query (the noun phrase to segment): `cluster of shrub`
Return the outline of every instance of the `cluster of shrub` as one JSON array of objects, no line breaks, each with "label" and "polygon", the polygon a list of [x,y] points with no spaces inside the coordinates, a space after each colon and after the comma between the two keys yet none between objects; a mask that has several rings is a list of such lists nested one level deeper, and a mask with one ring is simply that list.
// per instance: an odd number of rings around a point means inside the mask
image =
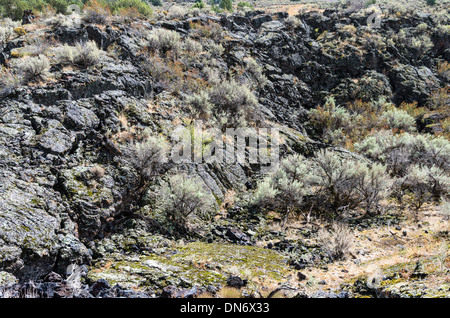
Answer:
[{"label": "cluster of shrub", "polygon": [[128,10],[132,8],[137,11],[140,15],[147,17],[151,16],[153,12],[151,5],[156,6],[161,6],[162,4],[160,0],[145,1],[141,0],[29,0],[25,1],[19,0],[0,0],[0,15],[14,20],[18,20],[22,18],[22,15],[25,10],[31,10],[35,12],[49,12],[64,14],[69,14],[68,9],[70,5],[77,5],[82,11],[95,10],[105,10],[111,14],[116,14],[123,10]]},{"label": "cluster of shrub", "polygon": [[111,1],[97,0],[84,1],[58,0],[38,0],[30,1],[0,0],[1,15],[5,17],[0,22],[0,47],[19,35],[27,39],[25,46],[12,52],[13,59],[8,62],[8,67],[0,67],[0,77],[1,91],[7,91],[32,82],[39,82],[45,80],[51,75],[49,71],[52,65],[58,64],[62,66],[74,66],[84,70],[99,63],[102,55],[106,53],[97,47],[94,42],[79,43],[73,46],[59,44],[46,38],[38,36],[28,36],[21,26],[20,21],[13,21],[19,19],[24,11],[30,8],[34,10],[40,10],[39,23],[44,23],[54,28],[61,27],[70,27],[74,25],[76,17],[65,15],[68,5],[76,4],[83,8],[81,18],[87,23],[106,23],[106,19],[113,14],[142,16],[146,17],[152,15],[152,8],[147,2],[139,0],[115,0]]},{"label": "cluster of shrub", "polygon": [[244,67],[231,74],[221,74],[219,61],[224,53],[224,49],[219,40],[223,27],[211,21],[208,25],[191,24],[192,35],[182,39],[177,32],[164,29],[154,29],[147,36],[147,43],[142,66],[155,81],[164,84],[170,92],[183,95],[183,108],[194,119],[201,119],[213,125],[218,125],[222,127],[241,127],[258,119],[258,102],[252,88],[260,85],[266,80],[263,74],[262,67],[254,58],[247,58],[243,61]]},{"label": "cluster of shrub", "polygon": [[[332,260],[345,258],[352,246],[353,238],[352,230],[344,223],[346,212],[353,211],[364,213],[370,217],[383,213],[386,206],[397,202],[401,208],[408,208],[415,212],[416,217],[425,203],[440,204],[448,209],[449,203],[450,177],[448,177],[450,145],[446,138],[407,133],[397,134],[387,130],[381,130],[367,137],[354,147],[364,156],[344,151],[322,150],[307,158],[299,154],[293,154],[286,157],[281,161],[278,169],[267,175],[258,182],[256,189],[251,191],[246,203],[249,211],[263,214],[274,211],[282,217],[282,229],[289,225],[290,217],[302,215],[307,221],[313,218],[331,222],[331,227],[321,229],[317,235],[318,242],[323,250],[328,253]],[[211,222],[218,208],[215,198],[211,192],[202,186],[202,181],[183,172],[163,172],[164,144],[160,137],[149,136],[146,140],[131,144],[127,151],[127,158],[132,163],[141,179],[140,187],[149,191],[152,203],[138,211],[158,224],[164,232],[177,235],[187,232],[192,221]]]},{"label": "cluster of shrub", "polygon": [[[307,220],[312,216],[326,220],[336,220],[349,211],[360,211],[372,216],[382,213],[389,201],[397,202],[402,209],[407,207],[414,212],[416,217],[425,203],[448,203],[450,186],[449,167],[450,144],[445,137],[420,134],[405,133],[395,133],[390,130],[380,130],[370,135],[355,145],[356,153],[332,150],[319,151],[313,156],[307,158],[299,154],[292,154],[282,160],[278,169],[260,180],[256,189],[251,195],[248,203],[249,209],[262,212],[275,211],[281,215],[283,228],[287,225],[290,217],[296,215],[303,215]],[[187,216],[214,213],[213,196],[186,175],[168,176],[168,181],[159,186],[158,208],[178,229],[186,227]],[[151,136],[147,141],[132,145],[133,153],[129,156],[140,175],[148,177],[152,184],[155,180],[150,176],[160,168],[148,164],[158,164],[163,143]]]},{"label": "cluster of shrub", "polygon": [[[397,107],[382,99],[376,102],[366,102],[356,101],[347,107],[337,106],[332,98],[329,98],[323,107],[318,107],[309,111],[309,123],[311,131],[318,138],[332,145],[341,146],[360,154],[371,161],[366,164],[358,164],[354,161],[352,170],[360,180],[366,180],[368,186],[377,185],[376,178],[381,178],[384,191],[382,196],[376,195],[373,202],[377,207],[379,201],[390,197],[396,198],[402,206],[406,203],[417,212],[427,202],[439,202],[447,200],[450,180],[448,176],[449,168],[450,143],[445,132],[437,135],[422,133],[418,132],[417,121],[418,115],[423,114],[428,111],[425,107],[417,107],[417,103],[403,104]],[[358,199],[346,202],[341,206],[352,206],[363,203],[364,191],[361,187],[353,185],[348,188],[355,193],[359,192]],[[376,174],[367,175],[366,167],[371,167]],[[369,212],[373,206],[365,204],[365,209]],[[333,209],[340,208],[334,204]],[[348,196],[349,199],[356,196]]]},{"label": "cluster of shrub", "polygon": [[[416,102],[410,103],[404,102],[398,106],[391,103],[382,98],[376,101],[370,101],[366,102],[358,100],[349,103],[345,106],[337,105],[333,97],[328,97],[324,105],[310,110],[308,113],[309,120],[306,124],[310,134],[323,141],[336,146],[342,146],[350,150],[354,150],[354,143],[360,140],[376,130],[391,130],[398,133],[405,132],[412,133],[419,132],[423,129],[420,118],[431,112],[438,112],[447,116],[446,96],[448,96],[445,89],[430,97],[430,105],[419,107]],[[448,137],[449,131],[447,125],[448,119],[444,119],[441,123],[441,129],[437,131],[442,135]]]},{"label": "cluster of shrub", "polygon": [[[0,0],[0,16],[8,17],[14,20],[21,20],[24,11],[31,10],[36,13],[57,14],[68,14],[71,5],[77,5],[83,11],[89,11],[104,15],[111,14],[123,14],[132,11],[134,15],[139,15],[147,18],[153,14],[152,6],[158,7],[162,6],[162,0],[26,0]],[[219,1],[212,0],[206,1],[210,6],[211,10],[215,12],[229,11],[233,11],[233,4],[232,0],[221,0]],[[242,0],[236,5],[239,10],[253,10],[254,6]],[[204,9],[206,5],[202,0],[196,0],[192,8]]]},{"label": "cluster of shrub", "polygon": [[[65,45],[56,45],[54,48],[52,43],[43,39],[33,38],[29,42],[24,48],[14,53],[16,58],[10,60],[8,67],[2,67],[0,70],[0,76],[1,92],[16,88],[29,83],[44,81],[51,75],[50,70],[51,66],[57,64],[64,66],[72,66],[84,69],[98,64],[104,51],[100,50],[93,41],[79,43],[73,46]],[[3,39],[7,39],[14,33],[15,23],[10,20],[3,20],[4,27],[0,26],[0,42],[1,44],[3,34],[7,34]],[[54,54],[48,54],[51,48]]]},{"label": "cluster of shrub", "polygon": [[447,200],[450,183],[448,160],[450,146],[449,141],[441,137],[435,138],[430,136],[405,134],[396,135],[389,131],[380,131],[356,145],[357,150],[371,160],[350,157],[328,150],[320,152],[314,158],[305,158],[299,155],[290,156],[282,161],[280,169],[260,182],[254,198],[254,204],[267,209],[277,210],[285,216],[284,222],[295,211],[302,213],[317,211],[319,216],[335,218],[347,210],[363,209],[369,214],[375,214],[383,211],[382,201],[393,197],[402,205],[406,204],[418,212],[425,202],[441,202]]}]

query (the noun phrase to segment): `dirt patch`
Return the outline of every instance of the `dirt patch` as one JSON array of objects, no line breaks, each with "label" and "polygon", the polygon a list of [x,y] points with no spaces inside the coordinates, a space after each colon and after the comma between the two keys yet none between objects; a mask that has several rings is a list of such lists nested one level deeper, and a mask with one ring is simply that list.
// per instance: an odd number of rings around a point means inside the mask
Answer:
[{"label": "dirt patch", "polygon": [[[435,272],[434,266],[443,266],[448,268],[448,248],[449,242],[448,237],[442,237],[442,233],[448,233],[449,227],[449,222],[444,220],[438,211],[426,211],[418,222],[407,220],[395,227],[387,226],[370,228],[362,231],[356,231],[352,256],[346,260],[330,264],[326,270],[314,267],[301,270],[307,277],[305,288],[309,290],[338,290],[342,284],[352,283],[359,277],[372,277],[379,276],[390,268],[419,261],[426,264],[426,268],[429,273]],[[442,279],[436,279],[437,275],[430,274],[422,282],[430,288],[434,285],[442,283]],[[442,258],[442,264],[436,264],[436,259]],[[325,286],[318,283],[325,281]],[[447,246],[446,251],[442,249]]]}]

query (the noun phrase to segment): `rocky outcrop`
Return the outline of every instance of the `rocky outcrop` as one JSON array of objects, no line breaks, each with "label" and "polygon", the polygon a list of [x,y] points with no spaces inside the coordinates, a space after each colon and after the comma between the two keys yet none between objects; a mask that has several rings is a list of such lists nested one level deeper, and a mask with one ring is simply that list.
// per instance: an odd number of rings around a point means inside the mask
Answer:
[{"label": "rocky outcrop", "polygon": [[430,69],[425,66],[418,67],[414,67],[410,65],[400,65],[393,68],[391,73],[392,83],[395,93],[395,101],[398,103],[403,101],[411,103],[415,101],[422,105],[426,105],[429,98],[432,92],[440,88],[440,82]]},{"label": "rocky outcrop", "polygon": [[[134,132],[148,130],[168,137],[184,114],[172,96],[167,97],[164,85],[158,83],[144,71],[139,38],[125,26],[100,28],[93,25],[81,25],[77,27],[62,27],[49,31],[48,36],[69,45],[92,39],[103,51],[114,45],[117,50],[116,58],[105,56],[96,68],[73,71],[54,64],[52,71],[56,79],[41,85],[25,86],[0,90],[0,274],[0,284],[12,284],[11,293],[22,293],[25,288],[48,297],[66,297],[74,294],[62,278],[48,278],[51,271],[61,275],[71,263],[90,265],[95,260],[112,254],[118,248],[129,251],[152,251],[146,239],[137,234],[128,240],[121,233],[127,220],[115,223],[119,210],[131,214],[146,208],[149,203],[145,198],[124,207],[123,203],[136,188],[136,172],[123,155],[123,149],[138,136],[132,132],[121,140],[110,140],[111,135],[122,133],[125,125],[133,126]],[[311,12],[298,16],[299,24],[293,27],[285,22],[286,13],[268,14],[255,11],[244,15],[201,16],[179,21],[161,21],[152,25],[148,23],[141,24],[143,29],[163,28],[176,31],[183,37],[190,34],[192,23],[216,23],[222,27],[225,52],[216,59],[223,75],[247,66],[244,60],[251,58],[261,67],[264,78],[254,89],[261,110],[266,120],[279,127],[285,142],[282,151],[287,153],[293,149],[304,154],[309,154],[325,146],[307,137],[303,125],[307,118],[307,110],[322,103],[326,97],[333,96],[340,105],[358,99],[369,101],[383,97],[396,103],[417,101],[421,106],[426,105],[432,92],[449,84],[445,78],[434,73],[437,59],[448,59],[448,42],[443,34],[431,38],[436,47],[425,57],[388,45],[378,47],[362,34],[368,30],[358,17],[327,10],[324,14]],[[75,297],[146,297],[150,295],[133,291],[119,284],[135,278],[137,283],[144,281],[162,288],[163,297],[194,297],[204,290],[183,282],[177,275],[182,269],[146,258],[142,269],[133,267],[135,260],[130,254],[117,266],[128,274],[113,271],[117,286],[101,280],[101,273],[91,272],[90,286],[84,286]],[[220,206],[229,190],[248,189],[254,184],[260,168],[249,164],[202,164],[183,164],[177,168],[198,177]],[[276,250],[292,249],[295,254],[290,264],[300,269],[312,263],[327,260],[321,252],[297,243],[278,242],[270,247]],[[235,226],[219,225],[210,230],[209,239],[219,239],[245,246],[254,246],[252,236]],[[8,64],[13,50],[27,45],[19,38],[7,43],[0,52],[0,64]],[[395,30],[397,21],[388,18],[377,33],[383,36]],[[352,36],[341,30],[342,25],[355,26],[355,37],[361,35],[360,43],[347,43]],[[25,286],[18,283],[29,279],[42,280],[35,285]],[[426,18],[417,17],[417,21],[408,21],[414,27]],[[433,118],[423,118],[424,127],[433,122]],[[160,271],[167,271],[167,276],[155,275]],[[213,279],[224,280],[213,272]],[[236,285],[237,279],[232,279],[230,284]],[[249,81],[243,74],[242,82]]]}]

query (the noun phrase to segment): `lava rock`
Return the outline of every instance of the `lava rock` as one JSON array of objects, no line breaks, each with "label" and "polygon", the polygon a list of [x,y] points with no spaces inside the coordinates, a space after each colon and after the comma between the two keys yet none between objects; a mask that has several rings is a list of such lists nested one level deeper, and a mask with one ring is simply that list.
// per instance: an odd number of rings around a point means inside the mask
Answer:
[{"label": "lava rock", "polygon": [[238,276],[230,275],[227,279],[227,286],[240,289],[241,288],[246,286],[248,282],[247,279],[243,279]]}]

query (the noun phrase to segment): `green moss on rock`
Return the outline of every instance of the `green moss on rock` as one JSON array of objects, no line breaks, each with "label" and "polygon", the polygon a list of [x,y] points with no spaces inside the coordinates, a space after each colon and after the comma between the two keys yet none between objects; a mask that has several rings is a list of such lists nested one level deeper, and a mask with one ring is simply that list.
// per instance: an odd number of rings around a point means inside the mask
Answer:
[{"label": "green moss on rock", "polygon": [[260,280],[282,280],[289,271],[284,255],[275,251],[252,246],[240,246],[229,244],[210,244],[199,242],[185,244],[181,243],[166,249],[164,253],[160,254],[125,256],[118,254],[113,254],[101,260],[91,268],[87,278],[91,281],[95,281],[101,278],[105,279],[111,284],[119,284],[123,286],[139,288],[150,290],[160,289],[168,285],[172,285],[184,288],[195,286],[222,285],[226,284],[226,279],[230,274],[244,276],[250,280],[258,278]]}]

